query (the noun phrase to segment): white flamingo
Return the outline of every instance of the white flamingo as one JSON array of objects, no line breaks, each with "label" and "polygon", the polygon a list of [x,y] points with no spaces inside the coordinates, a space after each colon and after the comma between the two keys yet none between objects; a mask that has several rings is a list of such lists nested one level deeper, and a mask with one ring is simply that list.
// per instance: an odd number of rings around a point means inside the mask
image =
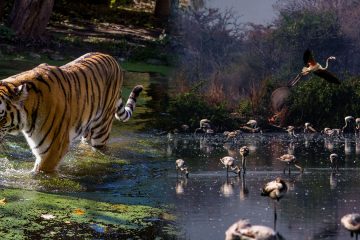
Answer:
[{"label": "white flamingo", "polygon": [[242,126],[240,129],[246,132],[255,133],[260,133],[258,132],[262,133],[261,129],[257,125],[257,121],[253,119],[249,120],[246,124],[248,126]]},{"label": "white flamingo", "polygon": [[356,132],[356,128],[355,121],[354,117],[350,116],[346,116],[344,119],[345,123],[344,127],[342,129],[342,133],[354,133]]},{"label": "white flamingo", "polygon": [[254,240],[273,240],[277,239],[278,235],[272,228],[266,226],[258,225],[251,225],[248,219],[241,219],[240,220],[231,225],[226,231],[225,234],[225,240],[237,240],[241,239]]},{"label": "white flamingo", "polygon": [[[282,178],[277,177],[276,179],[265,184],[263,188],[261,190],[261,195],[263,196],[267,196],[274,200],[278,201],[284,196],[288,189],[288,187],[284,180],[280,179]],[[276,208],[276,204],[274,201],[274,229],[276,229],[277,215]]]},{"label": "white flamingo", "polygon": [[220,159],[220,160],[222,164],[226,167],[226,172],[228,177],[228,175],[229,169],[234,172],[238,174],[239,175],[241,171],[237,165],[235,164],[235,160],[234,158],[229,156],[226,156]]},{"label": "white flamingo", "polygon": [[210,122],[211,124],[211,121],[207,119],[201,119],[200,122],[200,127],[195,129],[194,135],[195,134],[199,131],[203,131],[205,134],[208,133],[208,130],[211,130],[210,132],[212,131],[211,127]]},{"label": "white flamingo", "polygon": [[286,130],[290,136],[296,137],[297,139],[298,135],[295,134],[295,127],[293,126],[288,126],[286,129]]},{"label": "white flamingo", "polygon": [[307,122],[303,125],[305,126],[304,129],[304,133],[313,133],[317,132],[312,126],[309,122]]},{"label": "white flamingo", "polygon": [[284,195],[287,191],[288,189],[287,185],[284,180],[283,180],[279,177],[276,178],[276,179],[265,184],[263,188],[261,190],[261,195],[270,197],[272,199],[279,201]]},{"label": "white flamingo", "polygon": [[239,151],[241,156],[242,156],[242,168],[244,175],[246,171],[246,158],[249,154],[249,148],[246,146],[242,146]]},{"label": "white flamingo", "polygon": [[335,136],[340,137],[341,133],[341,130],[339,129],[323,128],[325,129],[320,132],[324,134],[327,136],[331,137]]},{"label": "white flamingo", "polygon": [[[290,165],[292,164],[297,168],[299,169],[302,174],[304,170],[298,163],[295,156],[291,154],[285,154],[281,156],[278,159],[283,162],[287,163],[288,171],[290,175],[291,170],[290,169]],[[285,173],[286,166],[283,171]]]},{"label": "white flamingo", "polygon": [[341,220],[342,225],[351,233],[351,236],[352,238],[355,233],[356,239],[356,240],[358,239],[358,235],[360,232],[360,214],[356,213],[351,213],[353,214],[348,214],[342,217]]},{"label": "white flamingo", "polygon": [[188,167],[186,165],[184,160],[182,159],[177,159],[175,162],[177,173],[178,175],[180,171],[181,176],[183,174],[185,174],[186,178],[190,175],[189,174]]},{"label": "white flamingo", "polygon": [[337,154],[336,153],[332,153],[329,158],[330,160],[332,170],[334,171],[334,170],[338,171],[339,170],[338,161],[339,158]]},{"label": "white flamingo", "polygon": [[316,62],[312,53],[308,48],[304,53],[303,58],[305,66],[302,69],[301,73],[298,74],[295,78],[296,79],[291,80],[288,85],[293,86],[300,80],[302,76],[308,75],[309,73],[313,73],[318,76],[331,83],[339,84],[341,83],[337,77],[333,74],[331,72],[327,71],[329,60],[333,60],[337,59],[333,56],[331,56],[326,59],[326,63],[325,67],[323,67],[317,62]]}]

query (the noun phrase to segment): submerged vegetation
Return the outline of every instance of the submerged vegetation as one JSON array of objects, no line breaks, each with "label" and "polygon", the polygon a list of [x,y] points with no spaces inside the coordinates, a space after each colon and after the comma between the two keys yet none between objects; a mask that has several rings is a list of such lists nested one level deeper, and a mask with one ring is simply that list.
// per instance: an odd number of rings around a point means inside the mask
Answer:
[{"label": "submerged vegetation", "polygon": [[[129,237],[138,237],[146,240],[148,236],[164,236],[161,230],[165,223],[173,220],[172,216],[160,209],[146,206],[136,205],[113,204],[81,198],[55,194],[49,194],[31,191],[11,189],[6,189],[1,191],[2,198],[0,215],[2,219],[2,223],[0,226],[0,236],[4,239],[33,239],[37,238],[46,239],[70,239],[75,238],[87,239],[96,237],[101,238],[125,239]],[[166,237],[171,239],[171,234]]]}]

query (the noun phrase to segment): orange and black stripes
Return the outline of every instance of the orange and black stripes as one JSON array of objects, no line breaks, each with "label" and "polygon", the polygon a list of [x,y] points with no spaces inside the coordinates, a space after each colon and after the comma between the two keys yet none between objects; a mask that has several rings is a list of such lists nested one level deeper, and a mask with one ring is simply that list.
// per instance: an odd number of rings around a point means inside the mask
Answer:
[{"label": "orange and black stripes", "polygon": [[141,91],[143,86],[138,86],[134,88],[125,106],[122,102],[120,94],[123,81],[123,73],[115,59],[108,55],[97,53],[89,53],[61,67],[50,66],[46,64],[42,64],[32,70],[4,79],[0,85],[0,114],[2,109],[1,100],[7,100],[6,112],[6,123],[0,125],[0,129],[19,130],[23,132],[36,158],[34,171],[53,171],[65,154],[71,141],[80,136],[84,136],[91,141],[91,145],[95,147],[101,147],[105,145],[110,133],[114,115],[120,120],[127,121],[131,116],[136,104],[136,99]]}]

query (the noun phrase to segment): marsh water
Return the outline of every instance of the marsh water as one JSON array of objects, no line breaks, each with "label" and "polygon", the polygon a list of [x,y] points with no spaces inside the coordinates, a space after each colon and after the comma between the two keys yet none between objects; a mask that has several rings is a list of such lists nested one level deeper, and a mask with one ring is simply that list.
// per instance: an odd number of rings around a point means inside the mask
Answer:
[{"label": "marsh water", "polygon": [[[40,199],[39,193],[50,193],[54,202],[69,196],[75,203],[84,200],[93,201],[84,208],[91,210],[91,204],[95,203],[118,204],[146,206],[163,209],[176,217],[167,219],[167,224],[162,226],[172,234],[164,235],[153,231],[141,239],[207,239],[224,239],[224,233],[231,224],[241,218],[248,218],[252,223],[273,227],[286,239],[350,239],[350,235],[340,224],[340,218],[347,213],[359,212],[360,204],[360,139],[353,136],[332,139],[317,135],[299,135],[296,139],[284,134],[269,133],[259,134],[245,134],[236,141],[225,141],[225,137],[221,134],[204,138],[201,134],[195,136],[191,133],[171,135],[157,133],[145,127],[161,113],[161,101],[167,98],[157,77],[149,80],[149,74],[137,74],[126,82],[127,89],[140,81],[147,87],[143,97],[139,102],[133,120],[124,124],[115,122],[107,149],[103,152],[94,152],[88,145],[79,143],[74,144],[56,174],[43,176],[32,176],[29,172],[34,162],[34,158],[22,137],[7,137],[0,165],[0,181],[3,195],[8,190],[17,189],[26,193],[21,199]],[[251,149],[247,161],[247,173],[241,177],[230,172],[228,177],[219,159],[228,155],[240,160],[239,148],[245,144]],[[260,195],[260,188],[267,182],[275,179],[279,176],[286,181],[289,189],[284,198],[277,202]],[[294,154],[305,170],[302,174],[293,167],[291,173],[283,172],[285,165],[276,158],[286,153]],[[83,239],[117,239],[105,234],[112,229],[101,224],[94,225],[93,220],[81,224],[88,224],[93,230]],[[179,157],[186,161],[190,171],[189,179],[178,175],[175,170],[175,161]],[[111,226],[124,222],[127,217],[120,219],[112,215],[103,213],[97,218]],[[329,157],[330,153],[337,153],[340,157],[340,171],[334,174],[330,168]],[[61,231],[72,231],[72,235],[54,235],[76,240],[76,231],[62,226]],[[25,229],[20,236],[43,236],[39,233],[45,228],[40,228],[30,234]],[[51,232],[59,231],[59,226],[49,226],[45,227]],[[40,206],[39,213],[45,213],[52,208]],[[159,220],[147,217],[145,224]],[[8,205],[17,199],[10,197]],[[13,230],[19,231],[19,226],[13,226]],[[0,226],[1,232],[7,226]],[[275,210],[277,214],[276,222],[274,216]],[[65,208],[71,208],[69,203]]]}]

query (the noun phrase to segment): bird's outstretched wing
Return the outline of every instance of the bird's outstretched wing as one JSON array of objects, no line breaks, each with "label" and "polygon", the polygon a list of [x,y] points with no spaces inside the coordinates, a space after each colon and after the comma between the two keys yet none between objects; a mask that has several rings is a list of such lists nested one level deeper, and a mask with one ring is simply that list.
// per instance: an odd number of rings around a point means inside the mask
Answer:
[{"label": "bird's outstretched wing", "polygon": [[322,78],[331,83],[339,84],[341,83],[339,79],[334,75],[330,72],[326,70],[323,70],[319,69],[313,72],[313,73]]},{"label": "bird's outstretched wing", "polygon": [[308,49],[304,52],[303,59],[305,66],[309,67],[309,65],[315,65],[316,63],[316,62],[312,53],[309,49]]}]

